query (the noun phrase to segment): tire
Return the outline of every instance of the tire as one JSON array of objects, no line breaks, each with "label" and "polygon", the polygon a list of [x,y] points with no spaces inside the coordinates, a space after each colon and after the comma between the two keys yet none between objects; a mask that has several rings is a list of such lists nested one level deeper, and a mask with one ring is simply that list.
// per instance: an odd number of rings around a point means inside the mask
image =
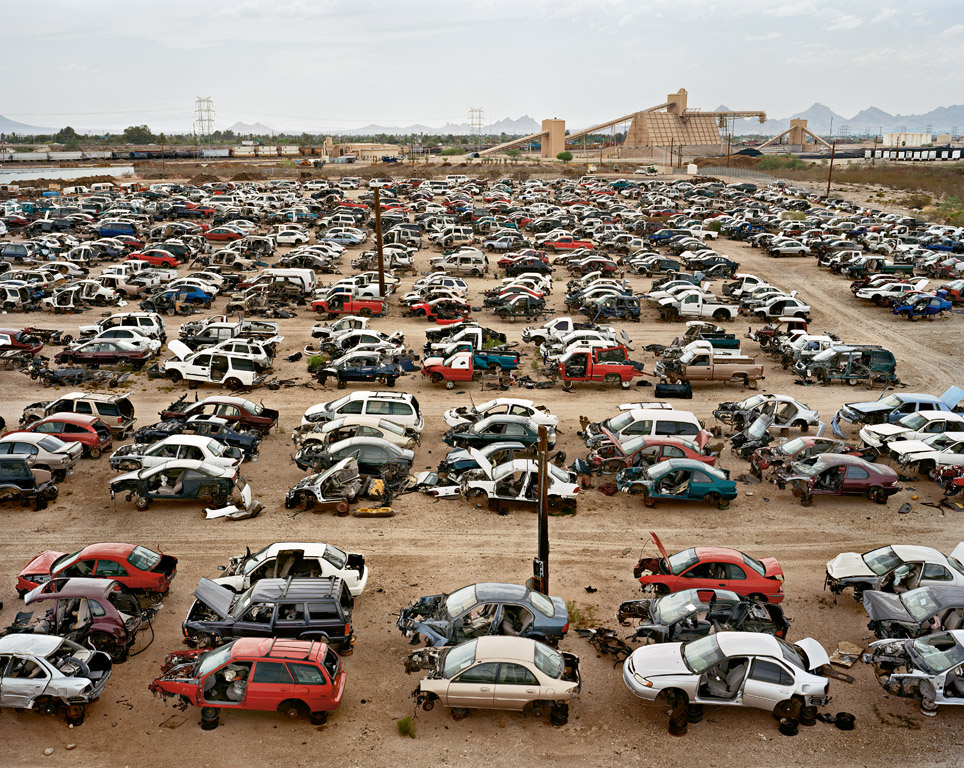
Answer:
[{"label": "tire", "polygon": [[330,714],[329,711],[320,711],[318,712],[309,712],[309,718],[310,722],[314,725],[322,725],[326,723]]},{"label": "tire", "polygon": [[436,698],[430,697],[424,700],[421,706],[422,706],[423,711],[431,711],[435,708],[436,702]]},{"label": "tire", "polygon": [[460,721],[465,719],[469,715],[469,710],[466,708],[452,708],[450,712],[452,719],[456,721]]},{"label": "tire", "polygon": [[883,489],[884,488],[877,487],[872,489],[871,488],[870,497],[875,503],[880,504],[887,504],[887,496]]},{"label": "tire", "polygon": [[810,425],[802,420],[796,420],[792,426],[799,429],[801,432],[806,433],[810,430]]},{"label": "tire", "polygon": [[179,384],[184,379],[183,374],[179,371],[175,370],[170,372],[169,376],[171,381],[175,384]]},{"label": "tire", "polygon": [[759,603],[768,603],[767,598],[763,594],[759,593],[752,593],[748,596],[751,601]]},{"label": "tire", "polygon": [[564,380],[562,385],[564,390],[568,391],[572,390],[573,386],[573,382],[571,381],[566,380],[565,382]]},{"label": "tire", "polygon": [[651,508],[655,506],[655,501],[645,489],[641,493],[642,501],[644,506]]},{"label": "tire", "polygon": [[91,459],[98,459],[102,454],[101,449],[95,446],[89,450],[88,455]]},{"label": "tire", "polygon": [[359,311],[359,315],[366,318],[371,318],[372,314],[371,310],[367,308],[364,308]]},{"label": "tire", "polygon": [[146,497],[138,496],[135,501],[135,507],[139,510],[145,510],[149,507],[150,501]]},{"label": "tire", "polygon": [[725,310],[719,309],[713,313],[713,318],[719,322],[728,319],[729,315]]},{"label": "tire", "polygon": [[431,382],[437,384],[443,382],[443,376],[439,373],[431,373]]},{"label": "tire", "polygon": [[451,380],[446,380],[444,385],[447,390],[452,390],[455,386],[455,382]]},{"label": "tire", "polygon": [[68,726],[78,726],[84,723],[86,712],[86,707],[82,704],[71,704],[67,706],[65,717],[65,721]]},{"label": "tire", "polygon": [[623,390],[627,390],[630,389],[631,385],[631,381],[627,380],[620,380],[620,385]]},{"label": "tire", "polygon": [[228,389],[235,391],[241,389],[243,385],[240,380],[235,377],[231,377],[225,381],[225,384]]},{"label": "tire", "polygon": [[213,730],[217,728],[219,724],[219,712],[217,708],[211,707],[203,707],[201,710],[201,728],[204,730]]},{"label": "tire", "polygon": [[304,706],[302,702],[295,700],[288,700],[281,703],[278,708],[278,711],[286,715],[290,719],[297,719],[303,714]]}]

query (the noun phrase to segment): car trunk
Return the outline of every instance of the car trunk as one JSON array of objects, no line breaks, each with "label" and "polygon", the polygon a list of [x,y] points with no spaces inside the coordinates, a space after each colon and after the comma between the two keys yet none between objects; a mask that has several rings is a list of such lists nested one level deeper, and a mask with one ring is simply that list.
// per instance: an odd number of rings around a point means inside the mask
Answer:
[{"label": "car trunk", "polygon": [[157,564],[152,570],[165,576],[169,579],[173,577],[176,571],[177,562],[178,562],[176,557],[168,555],[162,555],[161,558]]}]

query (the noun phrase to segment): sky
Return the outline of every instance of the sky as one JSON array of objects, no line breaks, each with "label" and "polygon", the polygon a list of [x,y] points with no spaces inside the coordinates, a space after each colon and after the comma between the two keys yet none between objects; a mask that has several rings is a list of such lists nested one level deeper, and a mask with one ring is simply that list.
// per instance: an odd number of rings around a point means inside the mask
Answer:
[{"label": "sky", "polygon": [[327,128],[466,122],[469,108],[482,107],[487,121],[520,116],[564,118],[571,127],[587,126],[663,102],[667,93],[687,88],[691,108],[764,109],[770,117],[785,117],[819,102],[848,117],[871,105],[892,113],[917,113],[964,101],[964,11],[959,0],[899,0],[831,2],[804,0],[480,0],[464,3],[406,0],[166,0],[162,3],[133,0],[0,0],[0,76],[6,84],[0,103],[1,115],[27,124],[58,127],[69,124],[81,131],[145,123],[155,130],[190,130],[196,96],[213,98],[218,128],[256,120],[276,129],[319,130]]}]

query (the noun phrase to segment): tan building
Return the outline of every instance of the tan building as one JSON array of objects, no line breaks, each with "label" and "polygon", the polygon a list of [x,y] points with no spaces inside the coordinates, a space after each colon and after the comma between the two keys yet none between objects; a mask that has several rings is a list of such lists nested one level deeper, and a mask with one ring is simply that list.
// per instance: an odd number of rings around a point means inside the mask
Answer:
[{"label": "tan building", "polygon": [[920,147],[924,145],[933,143],[933,136],[929,133],[900,132],[902,133],[885,133],[883,137],[883,146],[896,147]]},{"label": "tan building", "polygon": [[373,160],[380,160],[382,156],[395,156],[399,151],[399,147],[395,145],[370,143],[344,143],[333,145],[330,154],[332,158],[341,157],[351,155],[360,160],[372,161]]}]

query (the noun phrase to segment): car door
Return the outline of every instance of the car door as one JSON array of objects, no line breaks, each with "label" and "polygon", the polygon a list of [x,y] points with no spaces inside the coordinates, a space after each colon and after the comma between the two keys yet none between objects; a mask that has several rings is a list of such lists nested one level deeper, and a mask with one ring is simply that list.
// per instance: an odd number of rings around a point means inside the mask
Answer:
[{"label": "car door", "polygon": [[518,663],[502,662],[500,666],[494,691],[493,702],[494,708],[521,711],[527,703],[540,697],[540,687],[536,675],[527,667]]},{"label": "car door", "polygon": [[687,497],[694,500],[702,500],[709,492],[715,492],[715,484],[712,478],[704,472],[697,470],[692,470],[691,474],[689,487],[687,493]]},{"label": "car door", "polygon": [[841,489],[841,494],[854,495],[862,495],[869,486],[869,472],[864,468],[857,466],[847,466]]},{"label": "car door", "polygon": [[712,561],[703,561],[696,564],[682,574],[673,588],[673,592],[689,589],[704,589],[727,588],[728,584],[726,579],[728,563]]},{"label": "car door", "polygon": [[298,638],[304,633],[306,626],[305,606],[303,602],[294,601],[292,602],[282,602],[278,606],[274,629],[274,636],[286,638]]},{"label": "car door", "polygon": [[43,693],[50,681],[49,671],[34,659],[14,653],[11,657],[0,657],[0,661],[9,659],[0,682],[0,704],[7,707],[14,707],[27,708],[35,698]]},{"label": "car door", "polygon": [[255,665],[247,683],[245,695],[246,709],[273,711],[277,709],[281,702],[291,697],[294,691],[294,681],[286,665],[282,662],[259,659]]},{"label": "car door", "polygon": [[275,605],[271,603],[257,603],[251,605],[242,617],[235,621],[229,632],[229,636],[238,637],[272,637],[274,633],[272,628]]},{"label": "car door", "polygon": [[776,705],[785,700],[789,699],[793,691],[794,677],[789,669],[783,664],[775,659],[769,658],[753,657],[749,674],[743,683],[743,704],[768,711],[772,711]]},{"label": "car door", "polygon": [[495,662],[483,662],[468,668],[452,679],[447,689],[446,704],[451,707],[472,708],[491,708],[494,702],[495,690],[499,664]]}]

